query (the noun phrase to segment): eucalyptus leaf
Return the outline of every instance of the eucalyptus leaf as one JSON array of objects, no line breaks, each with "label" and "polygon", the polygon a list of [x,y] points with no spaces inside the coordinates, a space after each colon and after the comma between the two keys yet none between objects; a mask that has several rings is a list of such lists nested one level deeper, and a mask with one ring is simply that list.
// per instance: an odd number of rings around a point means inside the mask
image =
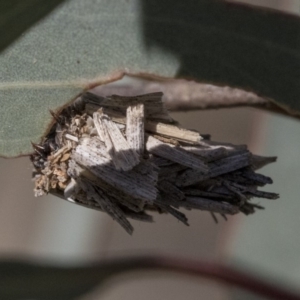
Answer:
[{"label": "eucalyptus leaf", "polygon": [[40,300],[70,300],[75,299],[91,291],[97,287],[102,287],[105,282],[112,277],[126,272],[141,271],[148,271],[153,270],[175,272],[199,277],[203,277],[248,290],[259,295],[272,299],[300,300],[300,295],[277,284],[265,282],[259,279],[248,271],[242,272],[220,264],[201,261],[195,261],[185,260],[164,256],[146,256],[142,257],[121,258],[90,264],[75,265],[43,264],[32,261],[13,260],[0,260],[0,300],[25,300],[29,299]]},{"label": "eucalyptus leaf", "polygon": [[1,107],[0,154],[4,156],[14,156],[31,152],[30,141],[38,142],[51,120],[48,110],[63,105],[74,98],[80,90],[118,79],[125,73],[149,77],[154,76],[169,78],[187,78],[250,90],[263,97],[272,99],[291,114],[298,115],[300,108],[300,88],[299,84],[300,72],[300,23],[299,18],[275,12],[261,10],[215,0],[160,1],[132,0],[125,1],[111,0],[72,0],[65,3],[37,25],[32,28],[0,55],[0,103]]},{"label": "eucalyptus leaf", "polygon": [[117,263],[112,263],[108,265],[103,264],[92,266],[93,265],[73,267],[66,267],[50,264],[41,264],[30,262],[12,260],[0,261],[0,296],[1,300],[20,300],[24,299],[47,300],[70,300],[86,293],[102,283],[103,280],[108,278],[112,275],[114,275],[131,268],[127,264]]},{"label": "eucalyptus leaf", "polygon": [[180,58],[180,69],[176,76],[179,77],[196,78],[197,80],[242,88],[249,91],[254,91],[259,95],[276,101],[279,105],[288,110],[290,114],[299,114],[300,108],[300,21],[299,17],[265,9],[260,9],[245,5],[230,4],[223,1],[208,0],[196,1],[175,1],[170,0],[164,1],[155,0],[153,1],[143,1],[144,29],[144,34],[147,46],[152,47],[157,47]]},{"label": "eucalyptus leaf", "polygon": [[17,38],[26,30],[33,24],[39,20],[50,12],[64,0],[49,0],[41,2],[40,0],[1,0],[0,9],[0,52],[4,49]]}]

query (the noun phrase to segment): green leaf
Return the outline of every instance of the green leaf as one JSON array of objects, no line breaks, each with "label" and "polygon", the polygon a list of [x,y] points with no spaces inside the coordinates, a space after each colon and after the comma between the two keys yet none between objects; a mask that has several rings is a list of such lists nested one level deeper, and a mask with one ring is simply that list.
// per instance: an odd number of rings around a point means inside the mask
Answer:
[{"label": "green leaf", "polygon": [[38,0],[1,0],[0,11],[0,52],[4,49],[17,38],[27,29],[46,15],[59,5],[63,0],[49,0],[42,2]]},{"label": "green leaf", "polygon": [[19,300],[24,299],[47,300],[70,300],[81,295],[86,293],[97,286],[101,284],[103,280],[108,278],[113,274],[117,274],[123,270],[129,269],[129,266],[121,263],[117,264],[89,266],[73,267],[67,267],[19,261],[0,261],[0,298],[3,300]]},{"label": "green leaf", "polygon": [[206,262],[185,260],[164,256],[146,256],[140,257],[122,258],[78,266],[72,265],[68,265],[62,266],[50,264],[11,260],[4,260],[0,261],[0,300],[21,300],[25,299],[46,300],[71,300],[83,295],[96,287],[101,287],[105,281],[112,277],[125,272],[140,271],[148,271],[153,270],[175,272],[200,277],[204,277],[230,285],[239,287],[270,299],[290,299],[299,300],[300,296],[289,289],[284,288],[278,284],[274,285],[274,281],[267,283],[257,278],[259,276],[251,275],[249,271],[242,272],[225,266],[220,264]]},{"label": "green leaf", "polygon": [[80,90],[120,78],[124,72],[136,75],[185,78],[235,87],[253,91],[266,98],[273,99],[282,108],[292,114],[299,115],[300,77],[300,22],[298,17],[284,15],[277,12],[265,11],[214,0],[162,1],[130,0],[126,1],[110,0],[72,0],[64,4],[3,52],[0,57],[1,80],[0,87],[0,117],[1,121],[0,138],[0,154],[4,156],[14,156],[31,152],[30,140],[37,143],[45,131],[51,119],[48,110],[64,104],[74,98]]},{"label": "green leaf", "polygon": [[260,95],[274,100],[293,114],[293,110],[300,111],[300,21],[298,17],[274,11],[216,1],[205,0],[201,1],[155,1],[143,1],[143,9],[145,18],[144,29],[146,44],[152,47],[157,47],[180,58],[180,68],[176,77],[196,78],[201,81],[217,83],[242,88],[246,90],[253,91]]}]

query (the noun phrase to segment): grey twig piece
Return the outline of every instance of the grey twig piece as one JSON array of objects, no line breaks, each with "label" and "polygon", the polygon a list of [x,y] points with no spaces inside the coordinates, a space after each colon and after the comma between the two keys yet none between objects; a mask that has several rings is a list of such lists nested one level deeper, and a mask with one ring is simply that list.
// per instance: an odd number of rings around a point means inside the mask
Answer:
[{"label": "grey twig piece", "polygon": [[31,157],[35,170],[35,185],[34,192],[36,196],[51,193],[70,202],[107,213],[115,220],[131,235],[133,228],[126,218],[152,223],[152,218],[146,211],[156,211],[170,214],[188,226],[187,217],[177,209],[183,208],[188,210],[195,209],[209,211],[216,221],[215,212],[225,217],[239,212],[249,214],[262,207],[250,201],[253,196],[275,200],[279,195],[258,190],[259,186],[272,183],[272,179],[253,171],[275,160],[273,157],[263,157],[252,155],[245,145],[235,145],[210,141],[207,134],[204,140],[198,132],[180,128],[168,114],[162,101],[162,93],[125,97],[115,95],[108,97],[100,97],[90,93],[84,93],[81,99],[63,110],[60,115],[53,114],[56,121],[49,135],[45,137],[42,143],[33,145],[35,152]]},{"label": "grey twig piece", "polygon": [[194,188],[187,188],[189,189],[184,189],[184,194],[188,196],[196,196],[204,198],[221,199],[226,200],[230,200],[232,197],[228,195],[224,195],[224,194],[207,191],[204,191],[200,189]]},{"label": "grey twig piece", "polygon": [[[199,144],[202,139],[201,135],[197,132],[189,130],[170,124],[163,123],[157,120],[157,118],[151,120],[151,116],[145,121],[144,127],[146,131],[167,137],[174,138],[178,140],[193,144]],[[112,121],[123,124],[126,124],[128,121],[127,117],[125,117],[125,113],[112,109],[102,108],[103,112],[111,117]],[[90,103],[87,107],[86,112],[90,113],[94,111],[95,109],[99,109],[99,105],[95,106],[96,105],[90,106]],[[133,107],[131,103],[131,105],[127,107]],[[127,109],[128,114],[128,108]]]},{"label": "grey twig piece", "polygon": [[129,234],[132,234],[133,230],[132,226],[128,221],[124,212],[114,203],[105,195],[105,193],[98,188],[95,188],[94,185],[89,183],[88,181],[81,178],[78,178],[79,182],[80,180],[80,185],[85,192],[88,197],[88,199],[92,199],[98,203],[102,209],[104,211],[111,215],[113,219],[117,221]]},{"label": "grey twig piece", "polygon": [[242,193],[239,189],[234,187],[235,186],[230,185],[230,183],[226,181],[223,182],[224,186],[226,186],[232,193],[233,191],[233,194],[237,195],[237,196],[240,200],[240,201],[239,205],[241,206],[246,202],[247,198],[247,196]]},{"label": "grey twig piece", "polygon": [[252,163],[252,168],[253,170],[257,170],[271,163],[276,162],[277,158],[278,157],[267,157],[255,155],[252,155],[251,161]]},{"label": "grey twig piece", "polygon": [[64,190],[64,197],[66,198],[70,198],[74,193],[75,195],[77,188],[78,190],[78,182],[73,178],[72,177],[69,183]]},{"label": "grey twig piece", "polygon": [[186,197],[186,200],[184,204],[185,206],[186,207],[209,211],[222,214],[231,214],[231,215],[235,214],[239,212],[239,208],[238,207],[226,202],[220,202],[212,200],[206,198],[194,197]]},{"label": "grey twig piece", "polygon": [[189,167],[198,170],[202,170],[205,174],[208,170],[208,168],[206,164],[201,159],[186,151],[179,149],[178,149],[172,145],[164,143],[156,139],[152,136],[148,136],[146,144],[146,149],[151,153],[164,158],[168,159],[181,165]]},{"label": "grey twig piece", "polygon": [[95,186],[96,186],[103,190],[108,196],[117,201],[121,204],[127,207],[134,212],[142,212],[144,208],[145,202],[144,200],[130,196],[125,192],[119,189],[114,188],[114,187],[99,177],[96,176],[87,169],[84,169],[77,164],[74,160],[70,160],[68,172],[71,177],[77,180],[80,177],[85,178]]},{"label": "grey twig piece", "polygon": [[198,132],[196,132],[189,130],[184,129],[173,125],[162,123],[151,121],[147,121],[146,124],[146,130],[153,133],[161,134],[161,135],[169,137],[174,138],[180,141],[189,142],[195,144],[199,144],[202,139],[202,138]]},{"label": "grey twig piece", "polygon": [[187,151],[196,155],[198,155],[202,158],[207,162],[209,162],[223,158],[229,155],[229,152],[223,147],[216,148],[210,149],[212,148],[206,149],[208,148],[203,148],[191,146],[182,146],[182,148],[186,151]]},{"label": "grey twig piece", "polygon": [[273,182],[273,180],[271,178],[261,174],[255,173],[252,171],[248,170],[248,171],[243,172],[242,176],[248,179],[256,182],[256,184],[260,186],[260,185],[263,186],[266,184],[272,184]]},{"label": "grey twig piece", "polygon": [[187,186],[192,185],[204,180],[222,175],[223,174],[229,173],[247,166],[251,163],[249,161],[250,155],[247,151],[246,153],[232,157],[224,158],[215,162],[214,162],[209,165],[211,171],[207,172],[203,172],[193,169],[189,169],[179,176],[177,180],[177,186]]},{"label": "grey twig piece", "polygon": [[139,103],[137,104],[128,106],[126,116],[127,120],[126,127],[126,137],[129,145],[131,149],[134,149],[141,157],[144,153],[144,131],[145,133],[144,124],[144,105]]},{"label": "grey twig piece", "polygon": [[156,205],[164,211],[168,212],[180,221],[189,227],[188,220],[184,214],[175,209],[171,206],[163,202],[165,201],[158,199],[155,202]]},{"label": "grey twig piece", "polygon": [[185,195],[183,191],[182,191],[173,184],[170,182],[166,180],[161,180],[159,183],[158,187],[160,191],[164,194],[168,195],[169,198],[174,200],[177,201],[183,200],[185,199]]},{"label": "grey twig piece", "polygon": [[110,184],[112,187],[120,190],[135,198],[139,198],[147,202],[152,202],[156,199],[157,191],[155,183],[157,175],[155,171],[145,176],[141,176],[137,171],[133,170],[126,172],[116,170],[114,166],[106,159],[99,155],[95,152],[90,150],[85,147],[78,145],[73,154],[72,153],[72,158],[79,164],[86,167],[90,171],[98,177]]},{"label": "grey twig piece", "polygon": [[88,103],[88,108],[87,108],[89,112],[97,110],[99,107],[115,109],[116,111],[125,113],[128,106],[137,103],[135,102],[143,103],[145,107],[145,111],[147,118],[159,119],[171,122],[173,121],[169,115],[162,100],[162,92],[152,93],[145,95],[131,96],[127,97],[117,95],[113,95],[107,98],[98,96],[94,94],[88,92],[81,95],[84,102]]}]

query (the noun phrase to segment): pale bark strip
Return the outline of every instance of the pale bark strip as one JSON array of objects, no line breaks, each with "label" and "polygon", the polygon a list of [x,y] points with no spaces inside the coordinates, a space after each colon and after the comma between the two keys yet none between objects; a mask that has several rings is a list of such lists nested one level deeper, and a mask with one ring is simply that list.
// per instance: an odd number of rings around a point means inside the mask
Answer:
[{"label": "pale bark strip", "polygon": [[106,159],[107,163],[112,162],[112,159],[107,150],[107,148],[104,142],[100,140],[99,136],[96,136],[92,137],[83,138],[80,140],[80,144],[81,146],[86,148],[87,151],[92,151],[96,152],[104,158]]},{"label": "pale bark strip", "polygon": [[118,126],[107,117],[106,116],[102,116],[103,120],[105,124],[115,149],[116,157],[114,158],[118,158],[120,167],[123,171],[127,171],[132,169],[132,168],[140,163],[140,160],[138,154],[130,146],[118,127]]},{"label": "pale bark strip", "polygon": [[[163,123],[156,120],[152,120],[145,115],[145,130],[156,134],[176,139],[182,141],[194,144],[203,144],[201,135],[197,132],[189,130],[170,124]],[[107,115],[109,115],[112,121],[122,124],[126,124],[126,119],[125,114],[119,112],[115,110],[103,108],[102,111]],[[91,115],[96,108],[92,106],[88,105],[86,107],[86,112]],[[204,142],[204,146],[208,148],[210,147],[210,144]]]},{"label": "pale bark strip", "polygon": [[78,188],[78,184],[76,180],[72,178],[71,179],[69,183],[64,190],[64,197],[67,198],[68,198],[75,194]]},{"label": "pale bark strip", "polygon": [[93,113],[93,119],[95,127],[99,136],[100,140],[104,142],[106,146],[108,154],[109,153],[113,151],[113,145],[106,128],[101,118],[102,112],[102,110],[98,111]]},{"label": "pale bark strip", "polygon": [[141,156],[144,154],[145,140],[145,134],[144,117],[145,119],[144,110],[144,105],[140,103],[141,104],[131,105],[127,108],[126,118],[127,116],[126,131],[126,138],[130,148],[134,150]]},{"label": "pale bark strip", "polygon": [[202,139],[202,138],[198,132],[193,131],[178,127],[178,126],[162,123],[149,120],[148,120],[145,127],[147,131],[158,134],[177,139],[182,141],[189,142],[194,144],[198,144]]},{"label": "pale bark strip", "polygon": [[68,134],[65,134],[65,138],[71,140],[75,142],[78,142],[78,140],[79,142],[78,137]]},{"label": "pale bark strip", "polygon": [[100,111],[98,110],[101,109],[102,113],[109,116],[111,119],[113,121],[117,123],[124,124],[125,126],[126,122],[126,114],[125,112],[123,113],[115,109],[102,107],[100,109],[100,106],[88,103],[85,107],[85,111],[84,112],[89,115],[94,115],[92,114],[96,111]]},{"label": "pale bark strip", "polygon": [[[109,115],[112,121],[122,124],[126,124],[126,113],[125,109],[122,111],[116,107],[117,108],[105,107],[101,107],[101,111],[102,110],[104,114]],[[147,109],[147,108],[144,103],[145,118],[147,123],[147,119],[156,123],[159,123],[159,121],[163,121],[165,123],[169,123],[173,124],[175,122],[174,121],[169,115],[165,114],[149,114],[149,111],[146,115]],[[88,115],[92,115],[95,111],[99,110],[100,106],[94,104],[88,103],[87,103],[85,107],[85,111]],[[149,131],[154,126],[150,124],[150,125],[147,126],[150,128]]]},{"label": "pale bark strip", "polygon": [[199,158],[185,151],[178,149],[172,145],[164,143],[158,140],[151,136],[148,136],[148,138],[146,144],[146,149],[151,153],[162,157],[170,160],[184,166],[191,167],[189,168],[200,170],[205,173],[209,170],[206,164]]},{"label": "pale bark strip", "polygon": [[112,163],[108,163],[107,159],[92,151],[87,151],[86,147],[83,147],[79,144],[73,153],[72,157],[77,163],[85,167],[98,177],[110,184],[114,188],[118,189],[131,196],[135,198],[139,198],[147,202],[153,202],[156,198],[157,194],[157,190],[153,182],[153,181],[157,180],[157,172],[154,171],[150,174],[142,174],[138,173],[134,170],[124,172],[116,170]]},{"label": "pale bark strip", "polygon": [[180,142],[179,144],[178,140],[171,138],[163,136],[162,135],[152,134],[152,136],[160,141],[162,141],[162,142],[176,146],[180,146]]},{"label": "pale bark strip", "polygon": [[228,151],[233,151],[247,150],[247,145],[235,145],[230,143],[224,142],[219,142],[208,140],[203,140],[198,144],[201,146],[207,148],[213,149],[224,148]]},{"label": "pale bark strip", "polygon": [[107,151],[110,155],[114,163],[117,170],[121,170],[126,171],[130,170],[140,162],[139,158],[136,152],[130,148],[128,143],[115,123],[111,121],[109,117],[105,115],[100,112],[95,112],[93,115],[95,125],[99,134],[100,138],[104,138],[104,141],[107,147]]}]

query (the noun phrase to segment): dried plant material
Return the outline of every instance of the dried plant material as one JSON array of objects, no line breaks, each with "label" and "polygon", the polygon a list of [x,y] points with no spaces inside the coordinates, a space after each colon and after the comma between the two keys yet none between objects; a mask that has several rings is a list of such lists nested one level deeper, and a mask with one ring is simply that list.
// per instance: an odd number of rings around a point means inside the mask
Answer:
[{"label": "dried plant material", "polygon": [[198,132],[187,130],[173,125],[162,123],[152,121],[148,121],[146,124],[146,130],[155,133],[168,137],[174,138],[178,140],[179,141],[190,142],[188,143],[198,144],[202,138]]},{"label": "dried plant material", "polygon": [[[144,125],[146,130],[152,133],[156,133],[162,136],[172,138],[176,138],[176,140],[185,142],[193,144],[198,144],[202,139],[201,135],[197,132],[185,129],[178,126],[175,126],[171,124],[163,123],[156,117],[152,120],[146,120]],[[120,111],[114,110],[116,109],[103,108],[103,112],[111,117],[112,120],[117,123],[126,124],[126,118],[125,114]],[[91,113],[99,108],[97,105],[88,103],[86,106],[86,112]],[[170,117],[166,120],[171,120],[173,123],[173,121]]]},{"label": "dried plant material", "polygon": [[152,136],[148,136],[146,145],[146,149],[148,152],[164,158],[184,166],[190,167],[194,170],[200,170],[205,173],[209,172],[206,164],[199,158],[193,155],[186,151],[182,151],[182,149],[176,147],[171,144],[168,144],[160,141]]},{"label": "dried plant material", "polygon": [[107,151],[111,157],[114,164],[117,170],[121,170],[126,171],[130,170],[140,162],[138,154],[134,148],[130,147],[129,142],[125,138],[116,124],[106,115],[101,112],[94,112],[93,117],[94,123],[100,138],[105,144],[107,148]]},{"label": "dried plant material", "polygon": [[197,209],[210,212],[216,221],[216,213],[224,217],[241,212],[247,215],[262,207],[252,202],[253,197],[276,199],[279,195],[258,190],[258,187],[273,183],[271,178],[254,172],[259,168],[277,159],[273,157],[261,157],[250,153],[245,145],[235,145],[210,141],[208,135],[202,136],[197,132],[181,128],[168,114],[162,100],[162,93],[153,93],[145,95],[126,97],[119,96],[101,97],[90,93],[86,93],[58,115],[52,113],[56,121],[50,132],[39,145],[33,144],[35,153],[31,157],[35,170],[34,176],[35,182],[34,191],[36,196],[52,193],[72,203],[105,212],[115,220],[131,235],[133,228],[127,218],[148,222],[152,222],[152,218],[146,211],[156,211],[162,213],[168,213],[188,226],[187,217],[177,209]]},{"label": "dried plant material", "polygon": [[95,111],[99,106],[107,109],[108,108],[117,112],[121,113],[125,113],[128,107],[129,106],[138,102],[145,105],[145,113],[147,118],[159,119],[171,122],[173,121],[169,115],[166,109],[164,104],[161,100],[162,96],[161,92],[152,93],[144,95],[133,96],[133,97],[113,95],[109,97],[102,97],[88,92],[83,95],[84,100],[87,105],[87,111]]},{"label": "dried plant material", "polygon": [[223,147],[221,147],[213,149],[210,148],[208,149],[190,146],[183,146],[182,148],[187,151],[191,153],[193,153],[200,156],[202,159],[208,162],[209,162],[229,156],[229,152]]},{"label": "dried plant material", "polygon": [[141,102],[140,104],[128,106],[127,111],[126,133],[126,137],[130,146],[130,148],[134,150],[141,156],[144,154],[144,135],[145,137],[144,131],[145,133],[144,124],[144,106]]},{"label": "dried plant material", "polygon": [[178,177],[177,182],[178,186],[190,186],[195,184],[201,181],[216,177],[223,174],[230,173],[234,171],[250,165],[250,154],[247,150],[245,153],[239,154],[234,156],[222,158],[222,159],[215,161],[209,164],[209,172],[205,172],[194,169],[196,168],[191,168],[187,170]]}]

